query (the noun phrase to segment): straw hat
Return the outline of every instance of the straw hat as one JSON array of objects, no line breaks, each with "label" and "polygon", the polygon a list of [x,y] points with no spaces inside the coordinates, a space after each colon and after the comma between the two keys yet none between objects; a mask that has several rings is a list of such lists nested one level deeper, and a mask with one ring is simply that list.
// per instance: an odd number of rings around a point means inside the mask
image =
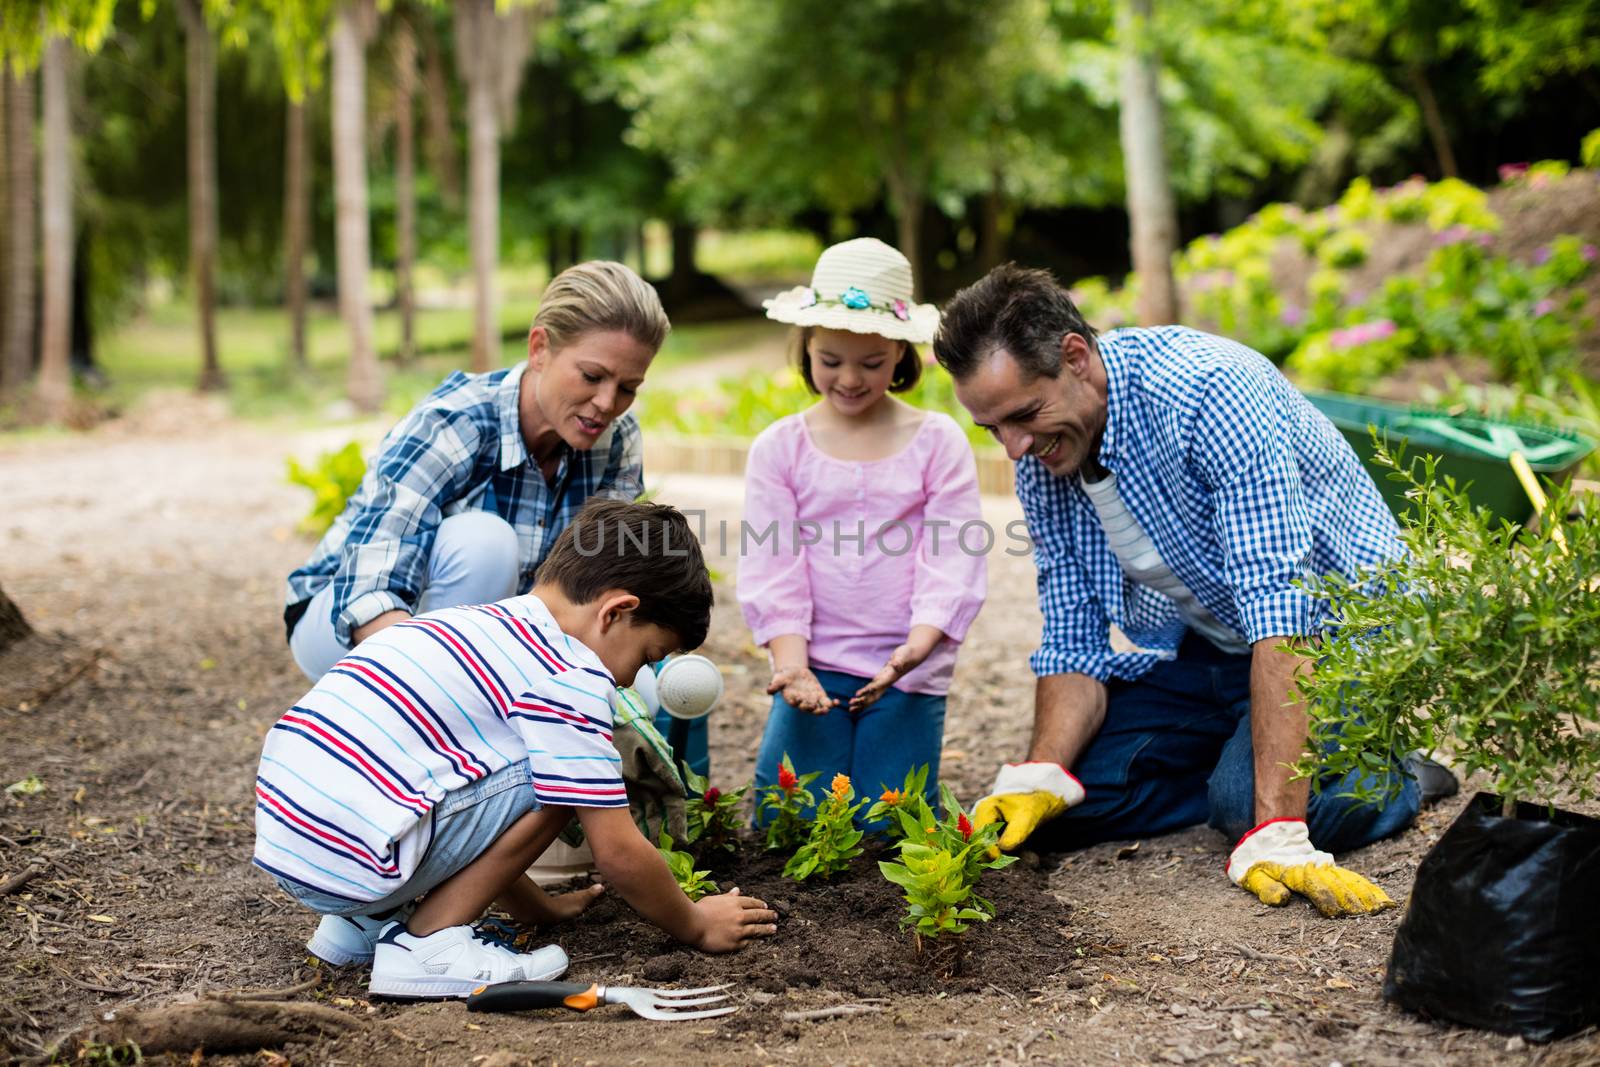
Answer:
[{"label": "straw hat", "polygon": [[814,326],[874,335],[919,344],[931,343],[939,324],[939,312],[933,304],[912,304],[912,270],[906,257],[891,246],[872,238],[858,238],[828,247],[818,259],[810,286],[796,287],[763,302],[769,319],[801,326]]}]

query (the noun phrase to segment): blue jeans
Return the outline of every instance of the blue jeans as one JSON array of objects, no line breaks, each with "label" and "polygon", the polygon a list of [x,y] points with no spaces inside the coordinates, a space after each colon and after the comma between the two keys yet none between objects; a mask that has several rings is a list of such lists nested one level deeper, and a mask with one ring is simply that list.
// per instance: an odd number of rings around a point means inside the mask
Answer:
[{"label": "blue jeans", "polygon": [[[1249,686],[1251,656],[1224,653],[1193,632],[1186,637],[1175,660],[1162,663],[1134,682],[1115,680],[1109,684],[1105,724],[1071,769],[1087,791],[1084,802],[1042,826],[1030,837],[1030,846],[1041,851],[1067,850],[1106,841],[1153,836],[1205,822],[1234,842],[1255,826],[1253,749],[1251,736]],[[1416,780],[1406,777],[1400,794],[1381,807],[1339,796],[1359,781],[1354,774],[1344,779],[1324,778],[1310,797],[1307,822],[1313,844],[1334,853],[1352,850],[1396,833],[1412,823],[1420,807],[1420,792]],[[1396,759],[1391,773],[1403,775]]]},{"label": "blue jeans", "polygon": [[[524,758],[468,785],[445,794],[429,815],[433,837],[417,868],[402,886],[377,901],[362,903],[324,893],[287,878],[278,877],[276,883],[300,903],[317,913],[337,915],[382,915],[420,897],[480,857],[504,833],[525,815],[542,807],[534,796],[529,762]],[[427,832],[421,823],[411,833]]]},{"label": "blue jeans", "polygon": [[[446,517],[439,525],[416,615],[455,606],[497,602],[518,594],[519,566],[518,536],[512,526],[493,512],[469,511]],[[311,681],[316,681],[351,650],[335,635],[333,613],[333,583],[331,579],[313,598],[290,636],[290,649],[297,664]]]},{"label": "blue jeans", "polygon": [[[828,695],[840,703],[823,716],[794,709],[780,694],[775,695],[757,757],[754,781],[758,789],[775,783],[783,755],[787,752],[797,774],[822,772],[810,790],[819,797],[828,789],[834,773],[849,775],[858,798],[868,800],[868,808],[886,788],[900,788],[908,771],[928,764],[927,796],[935,804],[946,700],[944,696],[910,693],[892,688],[861,713],[847,711],[850,698],[871,679],[825,670],[813,671]],[[879,824],[869,824],[858,814],[858,825],[877,829]]]}]

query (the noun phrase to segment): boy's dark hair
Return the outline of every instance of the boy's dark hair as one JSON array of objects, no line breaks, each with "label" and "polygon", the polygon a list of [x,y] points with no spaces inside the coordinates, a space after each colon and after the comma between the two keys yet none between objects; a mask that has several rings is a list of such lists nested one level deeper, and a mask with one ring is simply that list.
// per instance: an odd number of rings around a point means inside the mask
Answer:
[{"label": "boy's dark hair", "polygon": [[[923,365],[920,354],[912,343],[902,341],[903,350],[894,367],[888,389],[892,393],[906,392],[915,386],[921,377]],[[798,371],[809,392],[819,394],[811,370],[808,347],[816,327],[806,326],[795,326],[790,331],[789,358]]]},{"label": "boy's dark hair", "polygon": [[1048,270],[1022,268],[1011,262],[995,268],[978,281],[958,292],[944,308],[934,344],[935,359],[958,381],[968,377],[998,349],[1004,349],[1030,378],[1058,376],[1061,368],[1061,343],[1064,336],[1073,332],[1092,342],[1097,332],[1088,325],[1067,291]]},{"label": "boy's dark hair", "polygon": [[699,544],[681,511],[666,505],[591,498],[561,534],[535,575],[535,583],[554,583],[572,603],[583,604],[597,600],[606,590],[623,589],[640,599],[633,621],[658,625],[678,636],[683,652],[699,647],[706,639],[714,596],[711,581]]}]

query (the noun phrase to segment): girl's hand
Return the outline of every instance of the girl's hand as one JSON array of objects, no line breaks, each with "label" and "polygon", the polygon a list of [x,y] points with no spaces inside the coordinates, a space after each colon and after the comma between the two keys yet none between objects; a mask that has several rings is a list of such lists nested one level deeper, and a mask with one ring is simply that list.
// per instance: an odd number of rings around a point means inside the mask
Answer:
[{"label": "girl's hand", "polygon": [[923,662],[927,653],[908,643],[897,647],[891,654],[885,666],[862,688],[850,699],[849,710],[855,713],[863,710],[879,699],[891,685]]},{"label": "girl's hand", "polygon": [[772,679],[767,688],[768,694],[782,693],[783,699],[798,710],[817,715],[825,714],[838,704],[837,700],[829,697],[812,671],[807,667],[781,667],[775,669]]}]

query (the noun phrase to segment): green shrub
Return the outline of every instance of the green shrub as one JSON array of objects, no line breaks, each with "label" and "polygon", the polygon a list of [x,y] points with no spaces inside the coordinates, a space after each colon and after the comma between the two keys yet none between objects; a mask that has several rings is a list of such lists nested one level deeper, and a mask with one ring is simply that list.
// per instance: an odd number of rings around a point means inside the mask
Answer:
[{"label": "green shrub", "polygon": [[1350,269],[1365,263],[1370,253],[1371,237],[1363,231],[1354,229],[1345,229],[1334,234],[1321,244],[1317,251],[1317,259],[1329,268]]},{"label": "green shrub", "polygon": [[311,510],[299,521],[301,531],[319,536],[324,534],[343,510],[348,499],[359,487],[366,471],[366,463],[359,442],[352,441],[338,450],[322,453],[310,468],[304,467],[291,457],[287,461],[289,482],[307,488],[313,495]]}]

